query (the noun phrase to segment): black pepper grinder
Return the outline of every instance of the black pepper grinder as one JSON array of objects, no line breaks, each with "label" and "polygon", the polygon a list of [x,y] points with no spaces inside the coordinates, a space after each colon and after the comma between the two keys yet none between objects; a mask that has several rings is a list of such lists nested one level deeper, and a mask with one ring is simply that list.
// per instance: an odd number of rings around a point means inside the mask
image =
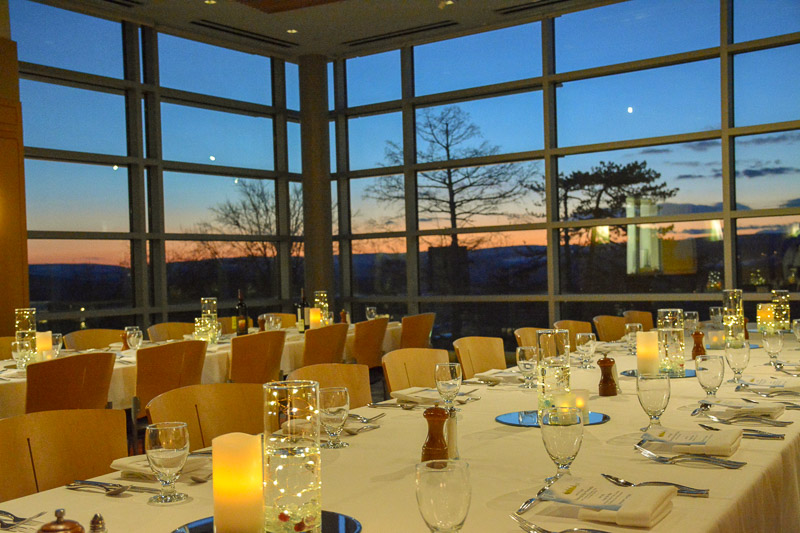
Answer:
[{"label": "black pepper grinder", "polygon": [[599,396],[613,396],[617,395],[617,386],[613,376],[615,360],[604,355],[604,357],[598,360],[597,363],[600,367],[601,371],[601,379],[599,383]]}]

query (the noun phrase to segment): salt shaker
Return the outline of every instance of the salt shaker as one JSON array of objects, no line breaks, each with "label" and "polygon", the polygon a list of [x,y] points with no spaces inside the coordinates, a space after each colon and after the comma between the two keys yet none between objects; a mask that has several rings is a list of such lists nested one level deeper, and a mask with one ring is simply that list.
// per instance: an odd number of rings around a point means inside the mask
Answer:
[{"label": "salt shaker", "polygon": [[105,522],[101,514],[96,513],[91,520],[90,525],[90,533],[107,533]]},{"label": "salt shaker", "polygon": [[448,414],[449,416],[446,425],[446,442],[448,453],[448,459],[459,459],[458,444],[457,421],[457,412],[455,408],[451,408]]}]

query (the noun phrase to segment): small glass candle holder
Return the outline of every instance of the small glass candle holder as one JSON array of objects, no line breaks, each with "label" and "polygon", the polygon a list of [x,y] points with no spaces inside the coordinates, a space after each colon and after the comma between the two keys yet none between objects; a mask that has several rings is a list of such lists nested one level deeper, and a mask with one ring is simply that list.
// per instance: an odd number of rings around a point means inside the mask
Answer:
[{"label": "small glass candle holder", "polygon": [[757,327],[759,332],[764,332],[773,330],[776,326],[775,315],[775,305],[771,303],[757,303]]}]

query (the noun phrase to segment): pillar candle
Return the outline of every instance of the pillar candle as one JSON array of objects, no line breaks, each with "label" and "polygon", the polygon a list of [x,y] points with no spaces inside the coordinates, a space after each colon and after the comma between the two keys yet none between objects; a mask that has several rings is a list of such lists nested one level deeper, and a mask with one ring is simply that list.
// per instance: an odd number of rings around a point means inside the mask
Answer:
[{"label": "pillar candle", "polygon": [[583,414],[584,425],[589,425],[589,406],[588,406],[590,394],[588,390],[584,389],[572,389],[572,393],[574,394],[575,398],[575,407],[580,408]]},{"label": "pillar candle", "polygon": [[639,373],[643,375],[652,374],[657,374],[659,371],[658,332],[654,330],[646,332],[637,332],[636,340],[637,344],[637,369]]},{"label": "pillar candle", "polygon": [[309,308],[309,326],[311,329],[320,327],[321,323],[321,308]]},{"label": "pillar candle", "polygon": [[216,437],[212,441],[214,524],[216,532],[261,533],[264,528],[264,511],[263,480],[261,436],[241,433],[231,433]]}]

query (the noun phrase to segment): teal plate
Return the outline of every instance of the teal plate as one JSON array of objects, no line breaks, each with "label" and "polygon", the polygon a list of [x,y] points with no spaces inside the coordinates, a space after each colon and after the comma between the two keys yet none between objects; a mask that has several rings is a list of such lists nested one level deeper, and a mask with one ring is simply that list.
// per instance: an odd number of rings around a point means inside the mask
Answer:
[{"label": "teal plate", "polygon": [[[539,427],[537,411],[519,411],[504,414],[497,416],[495,420],[500,423],[507,425],[521,427]],[[589,425],[596,425],[605,423],[610,420],[610,416],[606,414],[589,411]]]},{"label": "teal plate", "polygon": [[[362,529],[361,523],[351,517],[337,513],[322,510],[322,533],[360,533]],[[182,526],[172,532],[174,533],[214,533],[214,524],[213,517],[207,517]]]},{"label": "teal plate", "polygon": [[[672,377],[672,379],[691,378],[696,377],[696,371],[692,369],[685,369],[685,375],[681,377]],[[637,377],[637,372],[635,368],[631,370],[626,370],[619,373],[622,375],[628,377]]]}]

